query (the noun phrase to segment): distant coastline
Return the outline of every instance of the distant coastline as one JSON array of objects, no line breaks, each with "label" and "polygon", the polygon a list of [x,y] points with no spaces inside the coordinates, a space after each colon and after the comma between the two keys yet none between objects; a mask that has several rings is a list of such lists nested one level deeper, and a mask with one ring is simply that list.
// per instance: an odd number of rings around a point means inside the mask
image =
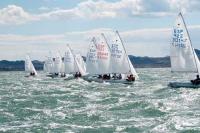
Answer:
[{"label": "distant coastline", "polygon": [[[164,68],[169,67],[171,66],[170,62],[170,58],[169,56],[163,57],[141,57],[137,56],[129,55],[129,57],[131,61],[134,65],[134,67],[139,68]],[[1,61],[0,62],[0,71],[23,71],[24,69],[24,62],[23,60],[17,61],[11,61],[3,60]],[[43,66],[44,62],[43,61],[39,61],[35,60],[33,62],[34,67],[35,65],[36,70],[43,70]],[[198,57],[200,58],[200,50],[195,49],[196,52]],[[85,60],[85,57],[84,58]]]}]

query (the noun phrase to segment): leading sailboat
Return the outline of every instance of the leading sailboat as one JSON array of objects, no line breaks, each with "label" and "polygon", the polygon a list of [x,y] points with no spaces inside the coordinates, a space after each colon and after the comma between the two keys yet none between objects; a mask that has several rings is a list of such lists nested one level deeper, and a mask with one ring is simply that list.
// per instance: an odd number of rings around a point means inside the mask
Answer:
[{"label": "leading sailboat", "polygon": [[30,55],[27,55],[25,61],[25,72],[26,72],[30,75],[28,75],[24,77],[37,76],[37,73],[33,64],[29,56]]},{"label": "leading sailboat", "polygon": [[199,76],[198,76],[200,73],[200,63],[198,58],[193,47],[192,48],[192,43],[183,17],[181,13],[180,12],[176,20],[173,30],[172,44],[170,46],[170,53],[171,67],[171,71],[174,72],[182,72],[197,73],[197,79],[193,80],[190,80],[192,81],[187,83],[173,82],[169,83],[169,86],[174,87],[182,87],[193,88],[200,87],[200,84],[196,82],[200,81]]}]

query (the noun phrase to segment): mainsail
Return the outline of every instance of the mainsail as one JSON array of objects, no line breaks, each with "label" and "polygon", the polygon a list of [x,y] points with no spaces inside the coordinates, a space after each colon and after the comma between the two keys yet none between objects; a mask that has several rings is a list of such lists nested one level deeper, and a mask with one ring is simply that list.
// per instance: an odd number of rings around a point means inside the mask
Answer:
[{"label": "mainsail", "polygon": [[44,71],[49,73],[53,73],[53,63],[54,65],[52,57],[47,57],[47,58],[44,63]]},{"label": "mainsail", "polygon": [[69,46],[68,44],[67,46],[64,58],[65,72],[67,74],[75,73],[75,63],[74,56],[72,52],[70,47]]},{"label": "mainsail", "polygon": [[61,71],[62,63],[62,59],[59,53],[56,53],[54,64],[54,73],[60,73]]},{"label": "mainsail", "polygon": [[194,50],[192,47],[192,45],[188,31],[183,17],[181,13],[180,12],[175,22],[174,29],[173,27],[172,43],[170,46],[170,51],[171,67],[171,71],[174,72],[194,72],[199,73],[200,71],[200,63]]},{"label": "mainsail", "polygon": [[97,39],[93,38],[89,47],[89,48],[86,59],[86,71],[91,74],[97,74],[98,70],[98,64],[97,51],[96,40]]},{"label": "mainsail", "polygon": [[25,61],[25,71],[29,73],[35,73],[36,76],[37,74],[37,73],[34,66],[33,65],[31,60],[29,56],[27,54]]},{"label": "mainsail", "polygon": [[98,70],[97,74],[106,74],[111,73],[111,69],[110,62],[111,56],[110,49],[106,41],[104,34],[102,34],[102,35],[99,39],[99,40],[96,45],[97,47],[97,54],[98,64],[99,68],[98,66]]}]

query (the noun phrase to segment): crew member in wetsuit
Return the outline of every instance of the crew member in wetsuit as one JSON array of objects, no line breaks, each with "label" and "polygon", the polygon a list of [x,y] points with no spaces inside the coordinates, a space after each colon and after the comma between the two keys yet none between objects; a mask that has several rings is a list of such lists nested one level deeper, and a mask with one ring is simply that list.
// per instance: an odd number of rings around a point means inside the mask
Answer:
[{"label": "crew member in wetsuit", "polygon": [[197,75],[195,80],[191,80],[192,84],[196,85],[200,84],[200,80],[199,75]]},{"label": "crew member in wetsuit", "polygon": [[76,72],[74,76],[76,78],[78,78],[78,72]]},{"label": "crew member in wetsuit", "polygon": [[112,77],[114,79],[118,78],[117,77],[116,73],[114,73]]},{"label": "crew member in wetsuit", "polygon": [[35,76],[35,74],[36,73],[32,72],[31,71],[30,76]]},{"label": "crew member in wetsuit", "polygon": [[119,73],[118,79],[122,79],[122,75],[120,74]]},{"label": "crew member in wetsuit", "polygon": [[103,76],[103,79],[107,79],[107,75],[105,73]]},{"label": "crew member in wetsuit", "polygon": [[78,77],[81,77],[82,76],[80,72],[78,73]]},{"label": "crew member in wetsuit", "polygon": [[110,74],[108,74],[107,79],[110,79],[111,78]]},{"label": "crew member in wetsuit", "polygon": [[98,77],[99,79],[103,78],[102,75],[99,75]]},{"label": "crew member in wetsuit", "polygon": [[131,75],[127,76],[127,79],[125,80],[130,81],[135,81],[135,76],[134,78],[132,73]]}]

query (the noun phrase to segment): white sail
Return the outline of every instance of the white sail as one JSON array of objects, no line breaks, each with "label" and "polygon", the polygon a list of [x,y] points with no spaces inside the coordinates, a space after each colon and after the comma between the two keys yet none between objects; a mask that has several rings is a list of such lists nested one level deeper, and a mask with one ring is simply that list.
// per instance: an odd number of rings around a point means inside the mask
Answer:
[{"label": "white sail", "polygon": [[130,65],[130,73],[134,75],[137,80],[139,77],[137,73],[130,60],[128,56],[128,61]]},{"label": "white sail", "polygon": [[115,35],[112,40],[110,48],[111,48],[111,61],[112,67],[111,72],[114,73],[121,73],[126,74],[130,73],[130,66],[127,55],[126,56],[126,51],[119,36],[117,32],[116,31]]},{"label": "white sail", "polygon": [[37,73],[34,66],[33,65],[31,60],[29,56],[27,54],[25,61],[25,71],[29,73],[35,73],[36,76],[37,74]]},{"label": "white sail", "polygon": [[103,34],[102,35],[99,39],[99,40],[96,45],[97,45],[97,53],[98,65],[98,69],[97,74],[106,74],[111,73],[111,69],[110,62],[111,56],[110,49],[107,43]]},{"label": "white sail", "polygon": [[113,73],[126,74],[130,75],[128,74],[133,74],[137,79],[138,77],[138,76],[135,69],[134,68],[126,52],[126,50],[124,46],[123,42],[118,32],[119,31],[116,31],[114,36],[112,36],[110,44],[112,45],[110,46],[111,52],[111,72]]},{"label": "white sail", "polygon": [[75,63],[74,56],[69,46],[67,46],[64,58],[65,72],[67,74],[75,73]]},{"label": "white sail", "polygon": [[46,61],[45,59],[44,67],[44,71],[50,73],[54,73],[54,63],[52,57],[48,56],[50,57],[47,57]]},{"label": "white sail", "polygon": [[61,68],[60,72],[63,73],[65,73],[65,69],[64,58],[60,58],[62,59]]},{"label": "white sail", "polygon": [[194,53],[197,66],[198,73],[200,76],[200,62],[198,57],[194,49],[193,48]]},{"label": "white sail", "polygon": [[199,62],[198,58],[194,57],[197,55],[192,47],[192,46],[189,34],[186,27],[183,17],[181,13],[180,12],[176,20],[173,30],[173,38],[172,43],[170,47],[170,51],[171,67],[172,72],[198,72],[198,68]]},{"label": "white sail", "polygon": [[98,72],[98,63],[97,52],[97,48],[95,44],[96,43],[96,39],[94,38],[93,38],[89,47],[89,48],[86,59],[86,69],[87,73],[92,74],[97,74]]},{"label": "white sail", "polygon": [[80,54],[76,54],[75,57],[75,65],[76,67],[74,68],[78,69],[76,71],[81,73],[82,76],[86,75],[85,62],[84,63],[83,59]]},{"label": "white sail", "polygon": [[62,64],[62,60],[60,54],[58,53],[56,53],[54,64],[54,73],[60,73],[61,71]]}]

